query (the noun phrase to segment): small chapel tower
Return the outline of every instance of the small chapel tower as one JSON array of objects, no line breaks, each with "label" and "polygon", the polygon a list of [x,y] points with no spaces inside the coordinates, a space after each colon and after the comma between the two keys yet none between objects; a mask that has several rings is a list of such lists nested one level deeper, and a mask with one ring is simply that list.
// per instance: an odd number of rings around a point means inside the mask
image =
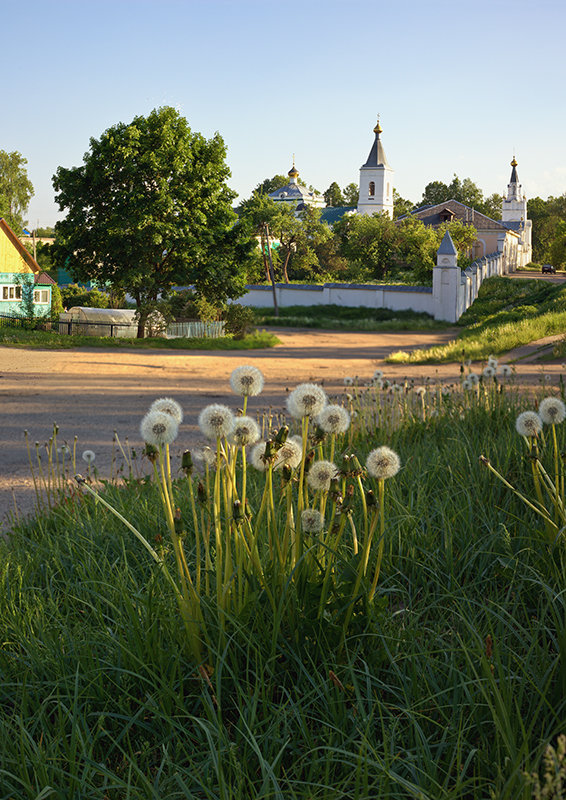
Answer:
[{"label": "small chapel tower", "polygon": [[517,171],[517,162],[514,155],[511,163],[512,169],[510,181],[507,188],[507,196],[502,205],[502,222],[519,222],[527,219],[527,200],[523,193],[521,184],[519,182]]},{"label": "small chapel tower", "polygon": [[382,130],[379,119],[374,129],[375,138],[366,163],[360,168],[359,195],[357,214],[369,214],[382,213],[393,218],[393,169],[389,166],[380,137]]},{"label": "small chapel tower", "polygon": [[517,260],[517,267],[523,267],[532,260],[532,221],[527,219],[527,199],[523,192],[518,176],[516,159],[514,155],[511,162],[512,170],[510,180],[507,189],[507,195],[502,204],[502,223],[507,227],[515,231],[519,236],[519,242]]}]

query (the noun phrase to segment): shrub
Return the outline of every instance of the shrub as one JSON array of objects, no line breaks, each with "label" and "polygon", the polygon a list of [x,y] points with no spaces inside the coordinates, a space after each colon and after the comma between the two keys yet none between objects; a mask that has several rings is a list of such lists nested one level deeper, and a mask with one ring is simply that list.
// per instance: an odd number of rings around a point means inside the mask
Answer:
[{"label": "shrub", "polygon": [[254,322],[254,311],[250,308],[237,303],[232,303],[227,306],[223,312],[223,318],[225,321],[225,332],[232,335],[237,339],[241,339],[252,330]]},{"label": "shrub", "polygon": [[64,308],[70,308],[80,306],[98,308],[107,308],[109,304],[108,295],[95,288],[89,290],[84,287],[77,284],[70,284],[69,286],[61,288],[61,297]]}]

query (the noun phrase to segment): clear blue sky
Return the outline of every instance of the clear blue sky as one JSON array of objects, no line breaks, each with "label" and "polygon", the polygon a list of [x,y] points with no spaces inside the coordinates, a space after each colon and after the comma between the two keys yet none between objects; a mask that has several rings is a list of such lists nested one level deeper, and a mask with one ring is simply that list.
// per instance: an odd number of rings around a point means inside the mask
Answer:
[{"label": "clear blue sky", "polygon": [[470,177],[488,194],[504,191],[510,175],[509,163],[515,151],[520,178],[528,198],[566,193],[565,133],[566,129],[565,60],[566,3],[562,0],[475,0],[406,0],[396,3],[374,0],[35,0],[21,6],[1,0],[3,33],[0,60],[3,68],[0,149],[20,151],[28,161],[28,172],[36,190],[28,214],[30,224],[50,225],[58,218],[51,178],[58,166],[79,166],[92,136],[96,138],[107,128],[163,105],[173,105],[187,118],[191,127],[208,137],[218,130],[227,144],[232,186],[244,199],[262,179],[289,170],[294,152],[301,178],[323,192],[334,179],[342,186],[357,179],[371,146],[376,115],[380,113],[385,151],[395,174],[394,184],[401,195],[417,202],[428,181]]}]

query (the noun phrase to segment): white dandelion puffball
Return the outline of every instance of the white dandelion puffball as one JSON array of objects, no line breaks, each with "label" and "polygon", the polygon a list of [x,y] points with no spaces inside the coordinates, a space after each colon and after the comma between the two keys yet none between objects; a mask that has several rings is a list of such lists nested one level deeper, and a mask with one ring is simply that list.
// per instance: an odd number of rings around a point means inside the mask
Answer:
[{"label": "white dandelion puffball", "polygon": [[504,364],[497,367],[497,373],[503,377],[507,377],[511,376],[513,371],[511,367],[507,364]]},{"label": "white dandelion puffball", "polygon": [[397,453],[384,445],[371,451],[368,456],[366,462],[366,468],[371,476],[380,480],[390,478],[397,474],[401,465],[400,459]]},{"label": "white dandelion puffball", "polygon": [[482,373],[484,377],[489,379],[494,377],[496,373],[496,370],[494,366],[488,365],[483,369]]},{"label": "white dandelion puffball", "polygon": [[250,365],[241,365],[233,370],[230,377],[230,385],[233,393],[243,396],[256,396],[262,392],[264,384],[264,377],[261,371],[257,367]]},{"label": "white dandelion puffball", "polygon": [[307,483],[314,491],[329,491],[331,480],[337,477],[339,473],[337,468],[333,462],[323,461],[314,462],[310,468],[307,477]]},{"label": "white dandelion puffball", "polygon": [[392,393],[396,394],[400,394],[404,392],[404,386],[400,384],[395,383],[391,385],[390,390]]},{"label": "white dandelion puffball", "polygon": [[383,389],[384,387],[384,381],[380,378],[373,378],[372,380],[372,384],[375,388],[379,389]]},{"label": "white dandelion puffball", "polygon": [[516,422],[516,429],[519,434],[526,437],[533,437],[542,431],[542,420],[538,413],[531,411],[525,411],[518,415]]},{"label": "white dandelion puffball", "polygon": [[548,425],[561,423],[566,417],[566,406],[563,401],[555,397],[547,397],[540,402],[539,409],[539,414],[543,422]]},{"label": "white dandelion puffball", "polygon": [[497,369],[498,365],[498,359],[492,355],[488,357],[487,366],[494,368],[492,369]]},{"label": "white dandelion puffball", "polygon": [[298,443],[295,438],[288,439],[282,446],[277,453],[274,468],[279,469],[286,465],[293,469],[297,468],[300,464],[302,459],[302,442],[298,436],[299,440]]},{"label": "white dandelion puffball", "polygon": [[156,447],[171,444],[177,436],[179,427],[171,415],[158,411],[150,411],[143,418],[140,425],[140,431],[142,438],[146,443]]},{"label": "white dandelion puffball", "polygon": [[340,434],[346,432],[350,424],[350,416],[347,410],[341,406],[335,405],[327,405],[316,419],[316,423],[324,432],[332,434]]},{"label": "white dandelion puffball", "polygon": [[231,434],[234,427],[235,419],[233,413],[227,406],[219,404],[211,404],[203,409],[199,416],[198,423],[201,431],[208,439],[213,440],[220,438],[227,437]]},{"label": "white dandelion puffball", "polygon": [[352,386],[354,382],[352,377],[345,377],[343,381],[345,386]]},{"label": "white dandelion puffball", "polygon": [[309,533],[317,533],[322,532],[324,520],[322,514],[316,509],[309,508],[302,511],[301,514],[301,526],[303,531]]},{"label": "white dandelion puffball", "polygon": [[479,383],[479,377],[477,373],[471,372],[467,375],[467,379],[473,387]]},{"label": "white dandelion puffball", "polygon": [[426,387],[422,386],[416,386],[414,390],[415,394],[422,397],[426,394]]},{"label": "white dandelion puffball", "polygon": [[85,450],[82,454],[82,458],[86,463],[90,465],[94,462],[96,457],[95,453],[91,450]]},{"label": "white dandelion puffball", "polygon": [[248,416],[244,416],[235,418],[234,427],[230,436],[230,441],[234,444],[244,447],[254,444],[260,439],[260,429],[256,420]]},{"label": "white dandelion puffball", "polygon": [[464,391],[468,391],[474,388],[474,383],[470,382],[468,378],[466,378],[462,383],[462,388]]},{"label": "white dandelion puffball", "polygon": [[327,404],[327,397],[325,392],[320,386],[310,383],[305,383],[298,386],[291,392],[287,398],[287,407],[289,412],[294,418],[299,419],[306,416],[318,416]]},{"label": "white dandelion puffball", "polygon": [[376,379],[382,379],[384,375],[384,374],[383,370],[377,369],[374,371],[373,378]]},{"label": "white dandelion puffball", "polygon": [[198,450],[193,453],[195,460],[201,461],[209,467],[216,467],[217,452],[208,446],[204,446],[201,450]]},{"label": "white dandelion puffball", "polygon": [[249,458],[251,465],[257,470],[264,473],[268,467],[268,462],[263,458],[265,454],[266,444],[265,440],[256,444],[251,451]]},{"label": "white dandelion puffball", "polygon": [[168,414],[173,418],[179,426],[183,420],[183,411],[179,403],[171,398],[159,398],[154,401],[150,407],[150,412],[157,411]]}]

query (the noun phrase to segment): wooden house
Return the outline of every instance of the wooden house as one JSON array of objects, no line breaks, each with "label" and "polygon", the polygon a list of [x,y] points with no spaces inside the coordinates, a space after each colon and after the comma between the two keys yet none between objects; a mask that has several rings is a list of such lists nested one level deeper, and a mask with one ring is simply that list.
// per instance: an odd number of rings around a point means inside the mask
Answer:
[{"label": "wooden house", "polygon": [[0,315],[15,316],[25,316],[25,303],[26,293],[31,293],[35,317],[50,315],[52,302],[52,287],[56,282],[43,271],[4,219],[0,217]]}]

